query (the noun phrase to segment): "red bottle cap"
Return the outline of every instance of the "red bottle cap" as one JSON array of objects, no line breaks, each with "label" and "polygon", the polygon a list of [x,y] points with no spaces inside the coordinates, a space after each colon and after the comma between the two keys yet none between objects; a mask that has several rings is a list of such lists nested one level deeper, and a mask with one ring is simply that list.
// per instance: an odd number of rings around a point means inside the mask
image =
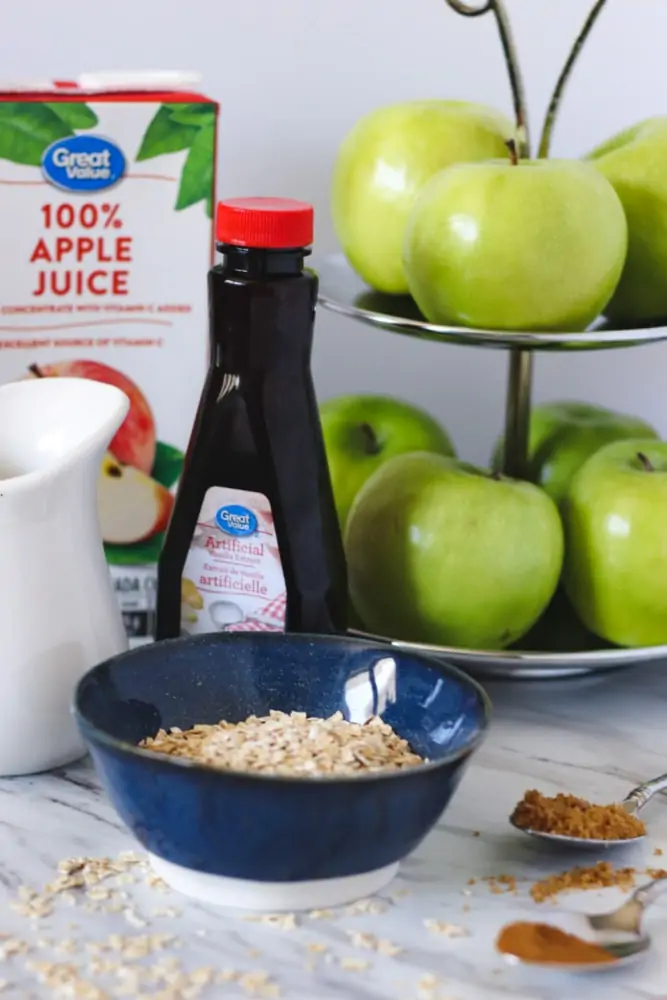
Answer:
[{"label": "red bottle cap", "polygon": [[284,249],[307,247],[313,242],[314,216],[313,207],[306,203],[290,199],[262,197],[230,199],[217,204],[216,239],[218,243],[251,248]]}]

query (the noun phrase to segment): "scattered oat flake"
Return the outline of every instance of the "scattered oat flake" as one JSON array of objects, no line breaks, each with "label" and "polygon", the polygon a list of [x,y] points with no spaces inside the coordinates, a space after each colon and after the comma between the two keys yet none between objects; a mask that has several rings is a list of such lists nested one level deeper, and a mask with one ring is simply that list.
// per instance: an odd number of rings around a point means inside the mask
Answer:
[{"label": "scattered oat flake", "polygon": [[40,982],[44,984],[58,996],[69,997],[75,997],[79,1000],[110,1000],[109,995],[106,991],[88,980],[80,976],[78,967],[73,964],[65,964],[45,962],[33,962],[28,964],[28,969],[36,974]]},{"label": "scattered oat flake", "polygon": [[351,943],[354,947],[361,948],[368,950],[375,950],[377,939],[373,934],[365,932],[349,931],[348,934]]},{"label": "scattered oat flake", "polygon": [[389,909],[389,905],[384,901],[377,899],[362,899],[344,908],[346,916],[375,915],[380,915],[384,913]]},{"label": "scattered oat flake", "polygon": [[254,922],[277,928],[284,931],[289,931],[294,930],[298,925],[295,913],[277,913],[275,914],[255,914],[244,916],[243,919],[249,922]]},{"label": "scattered oat flake", "polygon": [[348,934],[351,944],[355,947],[375,952],[387,956],[394,956],[400,954],[403,950],[403,948],[386,939],[378,938],[373,934],[367,932],[349,931]]},{"label": "scattered oat flake", "polygon": [[140,916],[136,911],[130,908],[126,908],[122,911],[126,922],[135,927],[139,928],[147,926],[147,921]]},{"label": "scattered oat flake", "polygon": [[366,960],[353,957],[342,957],[339,962],[340,967],[346,971],[359,972],[367,970],[370,966],[370,963]]},{"label": "scattered oat flake", "polygon": [[310,919],[317,920],[327,920],[332,919],[336,916],[333,911],[329,909],[316,909],[310,911],[308,915]]},{"label": "scattered oat flake", "polygon": [[155,874],[150,874],[146,880],[149,887],[161,891],[170,892],[169,886],[167,884],[161,877]]},{"label": "scattered oat flake", "polygon": [[73,954],[80,950],[80,947],[77,941],[73,939],[65,939],[55,944],[55,950],[63,952]]},{"label": "scattered oat flake", "polygon": [[312,942],[307,945],[307,950],[314,953],[324,953],[328,951],[328,946],[320,942]]},{"label": "scattered oat flake", "polygon": [[0,960],[5,960],[14,956],[27,953],[30,949],[29,944],[24,940],[17,938],[10,937],[0,941]]},{"label": "scattered oat flake", "polygon": [[387,939],[381,939],[383,938],[377,940],[377,945],[376,949],[379,954],[385,956],[394,957],[404,952],[404,948]]},{"label": "scattered oat flake", "polygon": [[430,973],[425,973],[420,978],[417,984],[418,1000],[437,1000],[436,990],[438,989],[439,981],[435,975]]},{"label": "scattered oat flake", "polygon": [[454,924],[441,920],[430,918],[424,919],[424,925],[430,932],[450,938],[464,937],[469,936],[469,932],[464,928]]},{"label": "scattered oat flake", "polygon": [[228,968],[220,970],[216,973],[215,980],[216,984],[222,984],[236,982],[239,978],[241,974],[236,970]]},{"label": "scattered oat flake", "polygon": [[268,973],[264,971],[253,971],[240,974],[236,980],[243,991],[250,997],[262,997],[271,998],[280,996],[280,991],[278,986],[271,979]]}]

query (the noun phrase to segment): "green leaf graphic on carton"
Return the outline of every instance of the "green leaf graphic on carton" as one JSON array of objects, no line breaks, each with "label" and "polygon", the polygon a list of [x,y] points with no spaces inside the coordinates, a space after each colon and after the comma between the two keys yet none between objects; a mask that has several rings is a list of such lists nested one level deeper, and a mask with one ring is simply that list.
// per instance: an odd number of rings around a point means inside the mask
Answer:
[{"label": "green leaf graphic on carton", "polygon": [[168,153],[178,152],[189,148],[198,131],[197,126],[181,124],[173,121],[168,106],[163,105],[159,109],[146,129],[136,158],[137,162],[144,161]]},{"label": "green leaf graphic on carton", "polygon": [[23,165],[40,166],[44,151],[54,142],[74,135],[74,129],[90,128],[97,124],[97,115],[84,104],[76,102],[48,102],[12,102],[0,102],[0,158]]},{"label": "green leaf graphic on carton", "polygon": [[[162,547],[164,539],[164,532],[160,532],[155,535],[141,542],[130,545],[118,545],[105,543],[104,548],[107,561],[113,565],[148,565],[157,563]],[[169,490],[177,481],[181,473],[184,458],[184,454],[178,449],[162,442],[157,442],[156,455],[152,471],[152,478]]]},{"label": "green leaf graphic on carton", "polygon": [[155,458],[152,471],[152,478],[169,490],[177,481],[181,474],[184,458],[183,452],[172,446],[161,442],[157,442]]},{"label": "green leaf graphic on carton", "polygon": [[191,146],[182,170],[176,206],[176,210],[181,210],[202,200],[208,200],[211,194],[213,182],[215,133],[214,125],[210,124],[200,129]]},{"label": "green leaf graphic on carton", "polygon": [[207,215],[211,218],[213,205],[213,185],[215,150],[215,106],[207,103],[163,103],[155,114],[144,135],[136,158],[138,163],[164,154],[189,150],[182,168],[175,208],[178,212],[203,200]]},{"label": "green leaf graphic on carton", "polygon": [[73,130],[77,129],[80,130],[92,128],[98,124],[98,118],[95,112],[85,104],[78,102],[58,102],[50,103],[48,102],[43,105],[52,111],[57,115]]},{"label": "green leaf graphic on carton", "polygon": [[171,120],[179,124],[192,125],[199,127],[214,125],[215,121],[215,109],[213,105],[209,104],[182,104],[169,104],[163,106],[169,109]]}]

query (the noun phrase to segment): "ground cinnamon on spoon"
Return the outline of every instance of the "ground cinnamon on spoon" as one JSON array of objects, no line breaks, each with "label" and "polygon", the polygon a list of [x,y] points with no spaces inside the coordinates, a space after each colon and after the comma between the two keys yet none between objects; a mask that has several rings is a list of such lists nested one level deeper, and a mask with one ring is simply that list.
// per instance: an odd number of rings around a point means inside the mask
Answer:
[{"label": "ground cinnamon on spoon", "polygon": [[496,947],[500,952],[516,957],[524,962],[551,964],[594,964],[611,963],[617,961],[616,956],[597,944],[589,942],[549,924],[525,922],[517,922],[505,926],[501,931],[496,942]]},{"label": "ground cinnamon on spoon", "polygon": [[536,790],[528,790],[515,808],[511,817],[513,823],[521,829],[585,839],[620,840],[643,836],[646,832],[645,824],[635,816],[630,815],[620,804],[598,805],[572,795],[560,793],[554,797],[546,797]]}]

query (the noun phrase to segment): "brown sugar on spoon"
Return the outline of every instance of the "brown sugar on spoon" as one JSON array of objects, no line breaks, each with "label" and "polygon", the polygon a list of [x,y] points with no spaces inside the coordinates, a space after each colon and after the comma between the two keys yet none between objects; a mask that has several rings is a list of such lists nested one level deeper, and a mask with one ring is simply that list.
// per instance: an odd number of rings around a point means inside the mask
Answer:
[{"label": "brown sugar on spoon", "polygon": [[630,815],[620,804],[598,805],[573,795],[560,793],[553,797],[544,796],[538,790],[528,790],[511,815],[511,822],[520,829],[583,839],[615,841],[636,838],[646,834],[645,824],[635,816]]}]

